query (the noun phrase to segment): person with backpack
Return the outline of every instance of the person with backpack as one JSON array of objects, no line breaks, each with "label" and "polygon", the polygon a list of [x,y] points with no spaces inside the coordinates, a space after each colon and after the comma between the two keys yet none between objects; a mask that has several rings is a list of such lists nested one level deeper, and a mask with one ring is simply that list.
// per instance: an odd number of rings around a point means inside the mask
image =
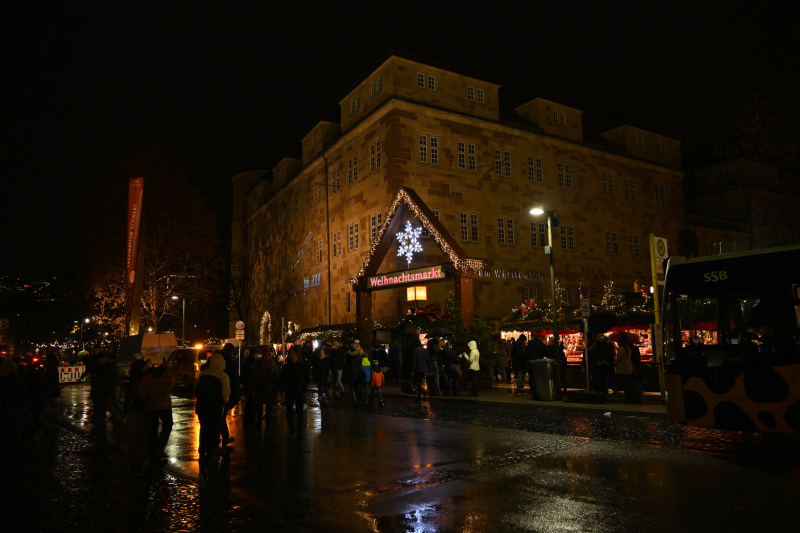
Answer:
[{"label": "person with backpack", "polygon": [[229,376],[224,372],[226,365],[225,359],[221,352],[216,352],[208,359],[207,366],[200,374],[194,390],[196,401],[195,412],[198,417],[200,425],[199,444],[199,463],[201,468],[206,468],[213,462],[219,460],[219,446],[221,431],[221,426],[224,422],[223,414],[230,395],[230,385]]}]

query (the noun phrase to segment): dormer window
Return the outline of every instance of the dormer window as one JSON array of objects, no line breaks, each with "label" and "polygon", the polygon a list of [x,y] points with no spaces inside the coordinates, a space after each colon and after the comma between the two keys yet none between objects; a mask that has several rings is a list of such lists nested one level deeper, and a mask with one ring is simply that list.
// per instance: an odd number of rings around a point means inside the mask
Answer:
[{"label": "dormer window", "polygon": [[355,98],[351,100],[350,105],[350,112],[351,116],[353,114],[360,109],[360,96],[356,96]]},{"label": "dormer window", "polygon": [[560,112],[554,110],[552,113],[553,120],[553,124],[566,126],[567,121],[567,117],[566,113]]},{"label": "dormer window", "polygon": [[477,89],[477,99],[478,103],[484,103],[485,101],[484,94],[484,90],[482,89]]},{"label": "dormer window", "polygon": [[634,134],[633,137],[634,146],[636,146],[642,148],[644,147],[643,136]]},{"label": "dormer window", "polygon": [[379,77],[374,81],[372,82],[370,87],[371,91],[371,97],[373,98],[382,91],[382,81],[381,77]]},{"label": "dormer window", "polygon": [[429,75],[428,78],[428,89],[431,90],[435,90],[436,86],[436,80],[435,76]]},{"label": "dormer window", "polygon": [[417,86],[421,88],[425,88],[425,76],[423,73],[419,72],[417,74]]},{"label": "dormer window", "polygon": [[474,87],[468,86],[467,89],[468,95],[468,99],[472,101],[476,100],[475,99],[475,92]]},{"label": "dormer window", "polygon": [[658,149],[659,153],[667,154],[668,153],[668,149],[667,144],[659,141],[658,144]]}]

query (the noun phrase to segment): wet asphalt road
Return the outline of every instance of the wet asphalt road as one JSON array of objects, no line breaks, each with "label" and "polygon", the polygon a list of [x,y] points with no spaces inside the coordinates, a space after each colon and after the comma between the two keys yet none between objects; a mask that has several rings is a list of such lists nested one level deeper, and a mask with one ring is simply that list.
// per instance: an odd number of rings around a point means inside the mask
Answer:
[{"label": "wet asphalt road", "polygon": [[[33,443],[4,472],[0,493],[5,516],[11,511],[13,531],[405,531],[800,531],[800,523],[793,511],[800,498],[800,441],[687,428],[662,419],[622,418],[515,408],[494,404],[431,401],[418,406],[411,399],[390,398],[381,411],[319,408],[314,394],[310,394],[306,440],[289,443],[283,409],[279,409],[267,442],[249,445],[237,414],[227,420],[236,439],[230,458],[210,480],[198,474],[196,446],[199,428],[193,415],[193,398],[173,397],[175,424],[167,451],[170,461],[157,465],[120,455],[94,457],[90,439],[64,430],[55,444]],[[65,412],[86,428],[92,416],[85,386],[70,386],[61,400]]]}]

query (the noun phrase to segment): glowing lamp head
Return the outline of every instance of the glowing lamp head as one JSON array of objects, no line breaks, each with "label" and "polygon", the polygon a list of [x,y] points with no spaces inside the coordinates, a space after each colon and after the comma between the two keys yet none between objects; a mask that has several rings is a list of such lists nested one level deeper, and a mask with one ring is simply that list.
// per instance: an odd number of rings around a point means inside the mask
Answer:
[{"label": "glowing lamp head", "polygon": [[170,297],[172,298],[171,299],[175,301],[179,299],[179,297],[174,295]]},{"label": "glowing lamp head", "polygon": [[654,286],[651,286],[650,289],[650,293],[653,294],[654,292]]},{"label": "glowing lamp head", "polygon": [[198,350],[202,348],[204,346],[201,344],[196,344],[195,347],[195,349],[199,349]]},{"label": "glowing lamp head", "polygon": [[530,214],[538,216],[543,214],[546,212],[541,208],[534,208],[530,210]]},{"label": "glowing lamp head", "polygon": [[88,319],[87,317],[85,320],[85,323],[89,323],[90,321],[89,317]]},{"label": "glowing lamp head", "polygon": [[148,327],[148,332],[152,332],[152,327]]}]

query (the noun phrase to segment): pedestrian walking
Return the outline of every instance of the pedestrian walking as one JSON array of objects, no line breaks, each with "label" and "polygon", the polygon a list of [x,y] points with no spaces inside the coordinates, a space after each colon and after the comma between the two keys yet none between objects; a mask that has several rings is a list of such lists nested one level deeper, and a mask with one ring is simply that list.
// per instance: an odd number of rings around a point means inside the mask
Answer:
[{"label": "pedestrian walking", "polygon": [[305,394],[310,381],[310,370],[307,364],[299,359],[299,350],[294,346],[289,352],[289,358],[282,368],[280,378],[280,391],[285,394],[287,420],[290,431],[289,438],[301,440],[304,438],[305,420],[305,412],[303,408],[305,401]]},{"label": "pedestrian walking", "polygon": [[145,452],[149,454],[146,437],[145,422],[145,408],[144,401],[137,395],[142,382],[152,367],[152,361],[143,359],[141,354],[136,353],[130,371],[130,378],[129,393],[125,400],[128,405],[123,428],[123,439],[124,451],[128,454],[134,456]]},{"label": "pedestrian walking", "polygon": [[469,375],[471,383],[471,392],[470,396],[477,397],[478,395],[478,374],[480,367],[479,358],[480,360],[480,354],[477,348],[477,344],[474,340],[468,342],[468,348],[470,349],[469,356],[465,353],[461,356],[469,361]]},{"label": "pedestrian walking", "polygon": [[439,380],[440,376],[439,360],[440,360],[441,349],[439,347],[438,339],[430,339],[427,344],[427,348],[430,356],[431,364],[431,379],[428,381],[432,382],[432,386],[429,385],[429,392],[434,396],[442,394]]},{"label": "pedestrian walking", "polygon": [[430,356],[428,350],[424,347],[419,339],[416,339],[412,357],[412,367],[413,377],[412,386],[416,389],[417,397],[417,401],[420,402],[422,393],[422,386],[426,376],[429,374],[431,365]]},{"label": "pedestrian walking", "polygon": [[350,349],[347,353],[346,364],[348,375],[347,377],[350,391],[353,399],[353,407],[357,407],[359,398],[358,394],[360,385],[363,381],[364,377],[360,375],[362,372],[361,357],[362,351],[357,343],[353,343]]},{"label": "pedestrian walking", "polygon": [[367,393],[371,379],[372,368],[372,364],[367,354],[362,351],[361,358],[361,370],[359,387],[359,399],[366,403],[368,398],[368,393]]},{"label": "pedestrian walking", "polygon": [[619,380],[617,385],[625,391],[627,397],[630,386],[628,382],[630,377],[633,372],[633,364],[631,358],[632,351],[630,345],[627,335],[622,335],[617,343],[615,362],[615,374]]},{"label": "pedestrian walking", "polygon": [[223,446],[227,445],[234,442],[235,438],[230,436],[227,420],[228,412],[238,404],[242,396],[240,381],[238,362],[233,358],[234,346],[230,343],[226,343],[223,347],[221,352],[225,360],[225,365],[224,372],[229,376],[230,390],[230,396],[225,408],[223,419],[220,429]]},{"label": "pedestrian walking", "polygon": [[[280,388],[280,376],[277,365],[273,358],[272,349],[264,348],[262,357],[257,361],[253,373],[254,410],[256,433],[256,443],[261,441],[261,426],[262,418],[265,422],[264,440],[277,410],[277,399]],[[266,407],[266,413],[262,414]]]},{"label": "pedestrian walking", "polygon": [[[144,377],[138,392],[139,396],[145,403],[145,427],[151,458],[158,459],[166,457],[164,450],[169,439],[173,425],[171,398],[171,392],[175,384],[175,376],[168,361],[164,361],[162,364],[152,369],[150,373]],[[161,432],[158,431],[159,421],[161,425]]]},{"label": "pedestrian walking", "polygon": [[338,402],[345,391],[342,381],[342,375],[344,370],[346,357],[345,356],[344,349],[339,345],[338,341],[333,341],[331,351],[331,356],[330,367],[332,372],[333,386],[337,402]]},{"label": "pedestrian walking", "polygon": [[459,396],[461,373],[460,363],[449,341],[442,339],[441,344],[443,362],[445,369],[447,378],[446,395]]},{"label": "pedestrian walking", "polygon": [[230,385],[229,376],[224,372],[226,365],[225,359],[221,352],[215,352],[208,360],[208,367],[201,372],[194,390],[196,401],[195,413],[198,417],[200,425],[199,446],[199,463],[201,468],[205,468],[214,463],[218,462],[220,455],[220,442],[221,426],[224,422],[224,411],[230,395]]},{"label": "pedestrian walking", "polygon": [[254,411],[252,381],[253,373],[257,360],[262,355],[255,350],[248,350],[244,351],[245,359],[242,365],[241,383],[243,396],[245,400],[244,413],[244,425],[250,427],[255,423],[255,415]]},{"label": "pedestrian walking", "polygon": [[526,370],[527,361],[526,356],[526,345],[527,337],[523,334],[514,342],[511,353],[512,363],[515,375],[517,385],[516,394],[524,394],[524,390]]},{"label": "pedestrian walking", "polygon": [[328,405],[328,377],[330,370],[330,366],[331,360],[323,349],[317,350],[318,359],[314,369],[316,376],[317,388],[320,405]]},{"label": "pedestrian walking", "polygon": [[118,376],[116,364],[105,353],[101,353],[99,349],[95,347],[95,357],[90,360],[90,366],[86,372],[90,372],[91,378],[91,386],[90,397],[92,401],[94,412],[94,429],[98,451],[102,452],[107,448],[108,442],[106,423],[107,414],[110,413],[113,427],[115,433],[122,428],[122,416],[113,405],[113,400],[118,384]]},{"label": "pedestrian walking", "polygon": [[385,376],[379,364],[379,359],[374,359],[370,380],[370,393],[368,401],[371,407],[374,395],[376,395],[378,399],[380,408],[384,406],[381,389],[385,381]]}]

